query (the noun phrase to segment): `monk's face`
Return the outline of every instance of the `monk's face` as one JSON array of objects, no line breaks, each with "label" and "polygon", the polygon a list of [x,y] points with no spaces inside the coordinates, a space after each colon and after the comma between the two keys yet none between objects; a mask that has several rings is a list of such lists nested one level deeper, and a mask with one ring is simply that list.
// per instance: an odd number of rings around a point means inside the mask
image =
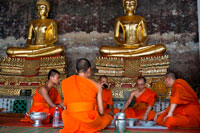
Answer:
[{"label": "monk's face", "polygon": [[108,79],[104,77],[103,76],[100,80],[100,85],[101,83],[102,88],[108,88]]},{"label": "monk's face", "polygon": [[58,85],[60,82],[60,77],[59,79],[60,75],[58,74],[55,75],[50,77],[51,82],[52,82],[56,85]]},{"label": "monk's face", "polygon": [[138,79],[140,80],[137,80],[136,84],[137,88],[141,90],[145,88],[145,83],[143,79]]},{"label": "monk's face", "polygon": [[164,80],[164,82],[167,88],[168,88],[172,87],[173,83],[173,82],[172,78],[168,77],[165,77]]}]

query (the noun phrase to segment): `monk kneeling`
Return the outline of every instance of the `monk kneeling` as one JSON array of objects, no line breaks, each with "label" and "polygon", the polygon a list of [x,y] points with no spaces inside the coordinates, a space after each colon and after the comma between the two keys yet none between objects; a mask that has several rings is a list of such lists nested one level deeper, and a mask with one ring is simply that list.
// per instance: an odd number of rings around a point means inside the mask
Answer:
[{"label": "monk kneeling", "polygon": [[[56,70],[53,69],[49,71],[48,76],[48,80],[45,85],[39,86],[35,93],[33,97],[33,102],[31,107],[29,111],[29,115],[32,112],[44,112],[48,115],[47,119],[42,122],[45,123],[49,123],[51,119],[52,118],[56,108],[56,106],[59,106],[61,107],[58,107],[60,116],[60,120],[61,118],[61,114],[63,109],[61,109],[66,107],[62,104],[62,101],[59,93],[55,87],[54,89],[54,86],[59,84],[60,81],[59,78],[60,73]],[[25,119],[21,120],[22,121],[28,122],[32,122],[26,114]]]},{"label": "monk kneeling", "polygon": [[[152,109],[153,106],[156,100],[157,96],[157,94],[148,88],[145,88],[146,79],[143,77],[138,77],[136,84],[138,89],[131,92],[131,93],[128,100],[124,106],[121,112],[125,112],[126,117],[129,118],[137,118],[141,120],[153,120],[155,113]],[[128,107],[132,101],[133,99],[135,102],[135,104],[131,107],[128,108]]]},{"label": "monk kneeling", "polygon": [[100,82],[102,89],[103,87],[102,96],[103,100],[104,112],[108,114],[113,115],[120,112],[121,111],[117,108],[113,108],[113,99],[112,92],[109,88],[108,90],[108,80],[107,76],[103,75],[104,76],[100,76],[99,79],[99,84]]},{"label": "monk kneeling", "polygon": [[65,105],[67,109],[63,111],[62,115],[64,126],[64,128],[60,130],[60,133],[66,133],[70,132],[71,133],[80,132],[91,133],[96,132],[105,128],[112,120],[112,116],[109,115],[104,113],[102,95],[102,90],[101,85],[89,79],[91,75],[91,66],[90,62],[86,59],[82,58],[77,61],[76,65],[76,69],[78,73],[78,75],[74,75],[66,79],[62,82],[62,88],[64,99],[64,105]]},{"label": "monk kneeling", "polygon": [[165,81],[166,87],[168,87],[172,88],[171,93],[170,104],[168,108],[160,112],[156,113],[154,120],[159,124],[165,126],[169,128],[178,127],[200,127],[200,105],[198,101],[198,98],[196,94],[189,84],[184,80],[182,79],[176,79],[176,77],[175,73],[168,73],[165,77]]}]

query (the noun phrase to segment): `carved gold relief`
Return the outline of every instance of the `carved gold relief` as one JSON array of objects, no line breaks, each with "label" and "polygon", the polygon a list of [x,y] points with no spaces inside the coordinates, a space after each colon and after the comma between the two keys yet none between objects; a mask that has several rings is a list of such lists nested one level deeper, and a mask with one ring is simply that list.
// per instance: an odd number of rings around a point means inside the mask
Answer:
[{"label": "carved gold relief", "polygon": [[[0,85],[0,95],[11,96],[20,96],[20,91],[23,90],[29,90],[33,91],[31,93],[32,97],[35,93],[36,88],[37,89],[39,85],[45,84],[45,83],[47,80],[47,76],[39,76],[31,77],[15,76],[0,75],[0,82],[5,84]],[[55,87],[57,88],[57,89],[62,96],[61,84]],[[60,75],[60,80],[64,80],[66,77],[66,75]]]},{"label": "carved gold relief", "polygon": [[119,76],[124,77],[122,76],[131,77],[136,77],[140,75],[147,76],[154,76],[159,75],[161,76],[166,74],[170,63],[168,55],[163,55],[165,56],[154,56],[138,58],[132,59],[134,58],[125,58],[107,57],[97,57],[96,60],[96,69],[99,71],[94,75],[100,75],[115,76]]},{"label": "carved gold relief", "polygon": [[[57,57],[43,57],[39,59],[31,60],[23,58],[12,58],[8,57],[6,58],[4,57],[0,58],[0,74],[13,75],[34,75],[39,72],[39,75],[47,75],[50,69],[57,69],[61,74],[65,74],[66,73],[65,70],[66,69],[65,62],[65,56],[59,56]],[[39,70],[38,72],[35,70]],[[30,71],[31,70],[33,71]]]}]

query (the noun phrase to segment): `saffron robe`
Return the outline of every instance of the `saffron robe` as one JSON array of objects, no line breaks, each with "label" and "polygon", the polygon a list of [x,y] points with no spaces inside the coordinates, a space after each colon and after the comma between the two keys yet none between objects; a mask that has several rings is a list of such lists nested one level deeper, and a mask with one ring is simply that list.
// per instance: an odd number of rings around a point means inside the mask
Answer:
[{"label": "saffron robe", "polygon": [[[104,108],[104,112],[108,114],[111,110],[110,109],[109,107],[108,109],[108,105],[113,105],[113,101],[112,98],[113,100],[112,91],[109,89],[103,89],[102,94]],[[117,108],[114,108],[113,110],[113,114],[119,113],[121,111]]]},{"label": "saffron robe", "polygon": [[[48,123],[50,122],[50,118],[52,118],[55,111],[56,107],[50,108],[48,104],[46,102],[41,94],[39,94],[38,89],[40,88],[38,88],[35,93],[33,97],[33,102],[31,107],[29,111],[29,115],[32,112],[45,112],[47,115],[47,119],[42,122],[44,123]],[[56,88],[51,88],[49,92],[49,96],[54,104],[60,104],[62,101],[59,93]],[[25,119],[23,119],[20,121],[29,122],[33,123],[33,121],[29,119],[28,115],[25,115]],[[61,120],[62,110],[62,109],[58,107],[59,111],[60,118]]]},{"label": "saffron robe", "polygon": [[[125,114],[127,118],[136,118],[140,120],[141,120],[147,109],[149,105],[153,107],[154,104],[156,100],[157,96],[157,94],[153,91],[148,88],[145,88],[145,90],[141,95],[136,98],[135,103],[133,106],[134,107],[130,107],[125,110]],[[153,120],[155,113],[155,111],[151,110],[148,115],[147,121],[148,120]]]},{"label": "saffron robe", "polygon": [[70,133],[85,132],[89,133],[92,132],[96,132],[100,130],[105,128],[112,120],[112,116],[105,114],[103,115],[105,116],[100,116],[97,110],[97,103],[96,101],[98,89],[94,83],[88,79],[80,76],[74,75],[62,81],[62,88],[64,99],[64,105],[65,105],[67,109],[63,111],[62,115],[64,126],[64,128],[60,130],[60,133]]},{"label": "saffron robe", "polygon": [[167,115],[170,107],[170,105],[169,106],[165,111],[165,112],[158,117],[157,122],[160,126],[161,125],[165,126],[169,128],[178,127],[200,127],[200,105],[198,101],[198,98],[196,94],[189,84],[184,80],[182,79],[176,79],[172,87],[171,93],[170,104],[172,104],[172,103],[177,105],[173,113],[173,115],[172,117],[168,117],[164,123],[164,119],[166,115]]}]

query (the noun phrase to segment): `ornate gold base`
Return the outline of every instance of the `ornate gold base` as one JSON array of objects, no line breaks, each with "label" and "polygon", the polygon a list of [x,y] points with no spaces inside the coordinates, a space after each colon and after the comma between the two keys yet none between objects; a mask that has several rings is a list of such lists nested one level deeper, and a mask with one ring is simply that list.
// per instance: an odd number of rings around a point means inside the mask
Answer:
[{"label": "ornate gold base", "polygon": [[[21,96],[23,92],[27,91],[25,90],[30,90],[31,92],[30,96],[32,96],[36,93],[35,92],[39,85],[44,85],[47,80],[47,75],[45,76],[38,76],[30,77],[16,76],[0,75],[0,95],[7,96]],[[56,87],[56,88],[62,96],[61,84],[57,86]],[[61,80],[64,80],[66,77],[66,75],[61,74],[60,77]]]},{"label": "ornate gold base", "polygon": [[0,74],[11,75],[15,76],[17,75],[21,76],[24,75],[28,76],[41,75],[47,75],[50,69],[57,69],[61,74],[65,74],[66,73],[65,70],[66,66],[65,65],[65,56],[53,56],[55,57],[50,57],[32,58],[27,58],[9,57],[4,57],[0,58]]},{"label": "ornate gold base", "polygon": [[[47,75],[49,71],[49,70],[54,69],[58,70],[61,73],[60,78],[62,80],[66,78],[65,67],[65,56],[59,56],[50,57],[32,58],[28,58],[8,57],[4,57],[0,58],[0,95],[9,96],[17,96],[26,95],[30,96],[34,95],[35,91],[38,87],[40,85],[44,85],[47,80]],[[59,86],[57,86],[58,91],[62,94],[61,88],[60,84]]]},{"label": "ornate gold base", "polygon": [[168,55],[163,55],[165,56],[151,56],[147,57],[129,58],[125,58],[107,57],[97,57],[96,60],[96,69],[99,71],[94,75],[103,75],[112,76],[131,77],[136,77],[140,75],[147,76],[161,76],[165,75],[169,66],[169,60]]}]

